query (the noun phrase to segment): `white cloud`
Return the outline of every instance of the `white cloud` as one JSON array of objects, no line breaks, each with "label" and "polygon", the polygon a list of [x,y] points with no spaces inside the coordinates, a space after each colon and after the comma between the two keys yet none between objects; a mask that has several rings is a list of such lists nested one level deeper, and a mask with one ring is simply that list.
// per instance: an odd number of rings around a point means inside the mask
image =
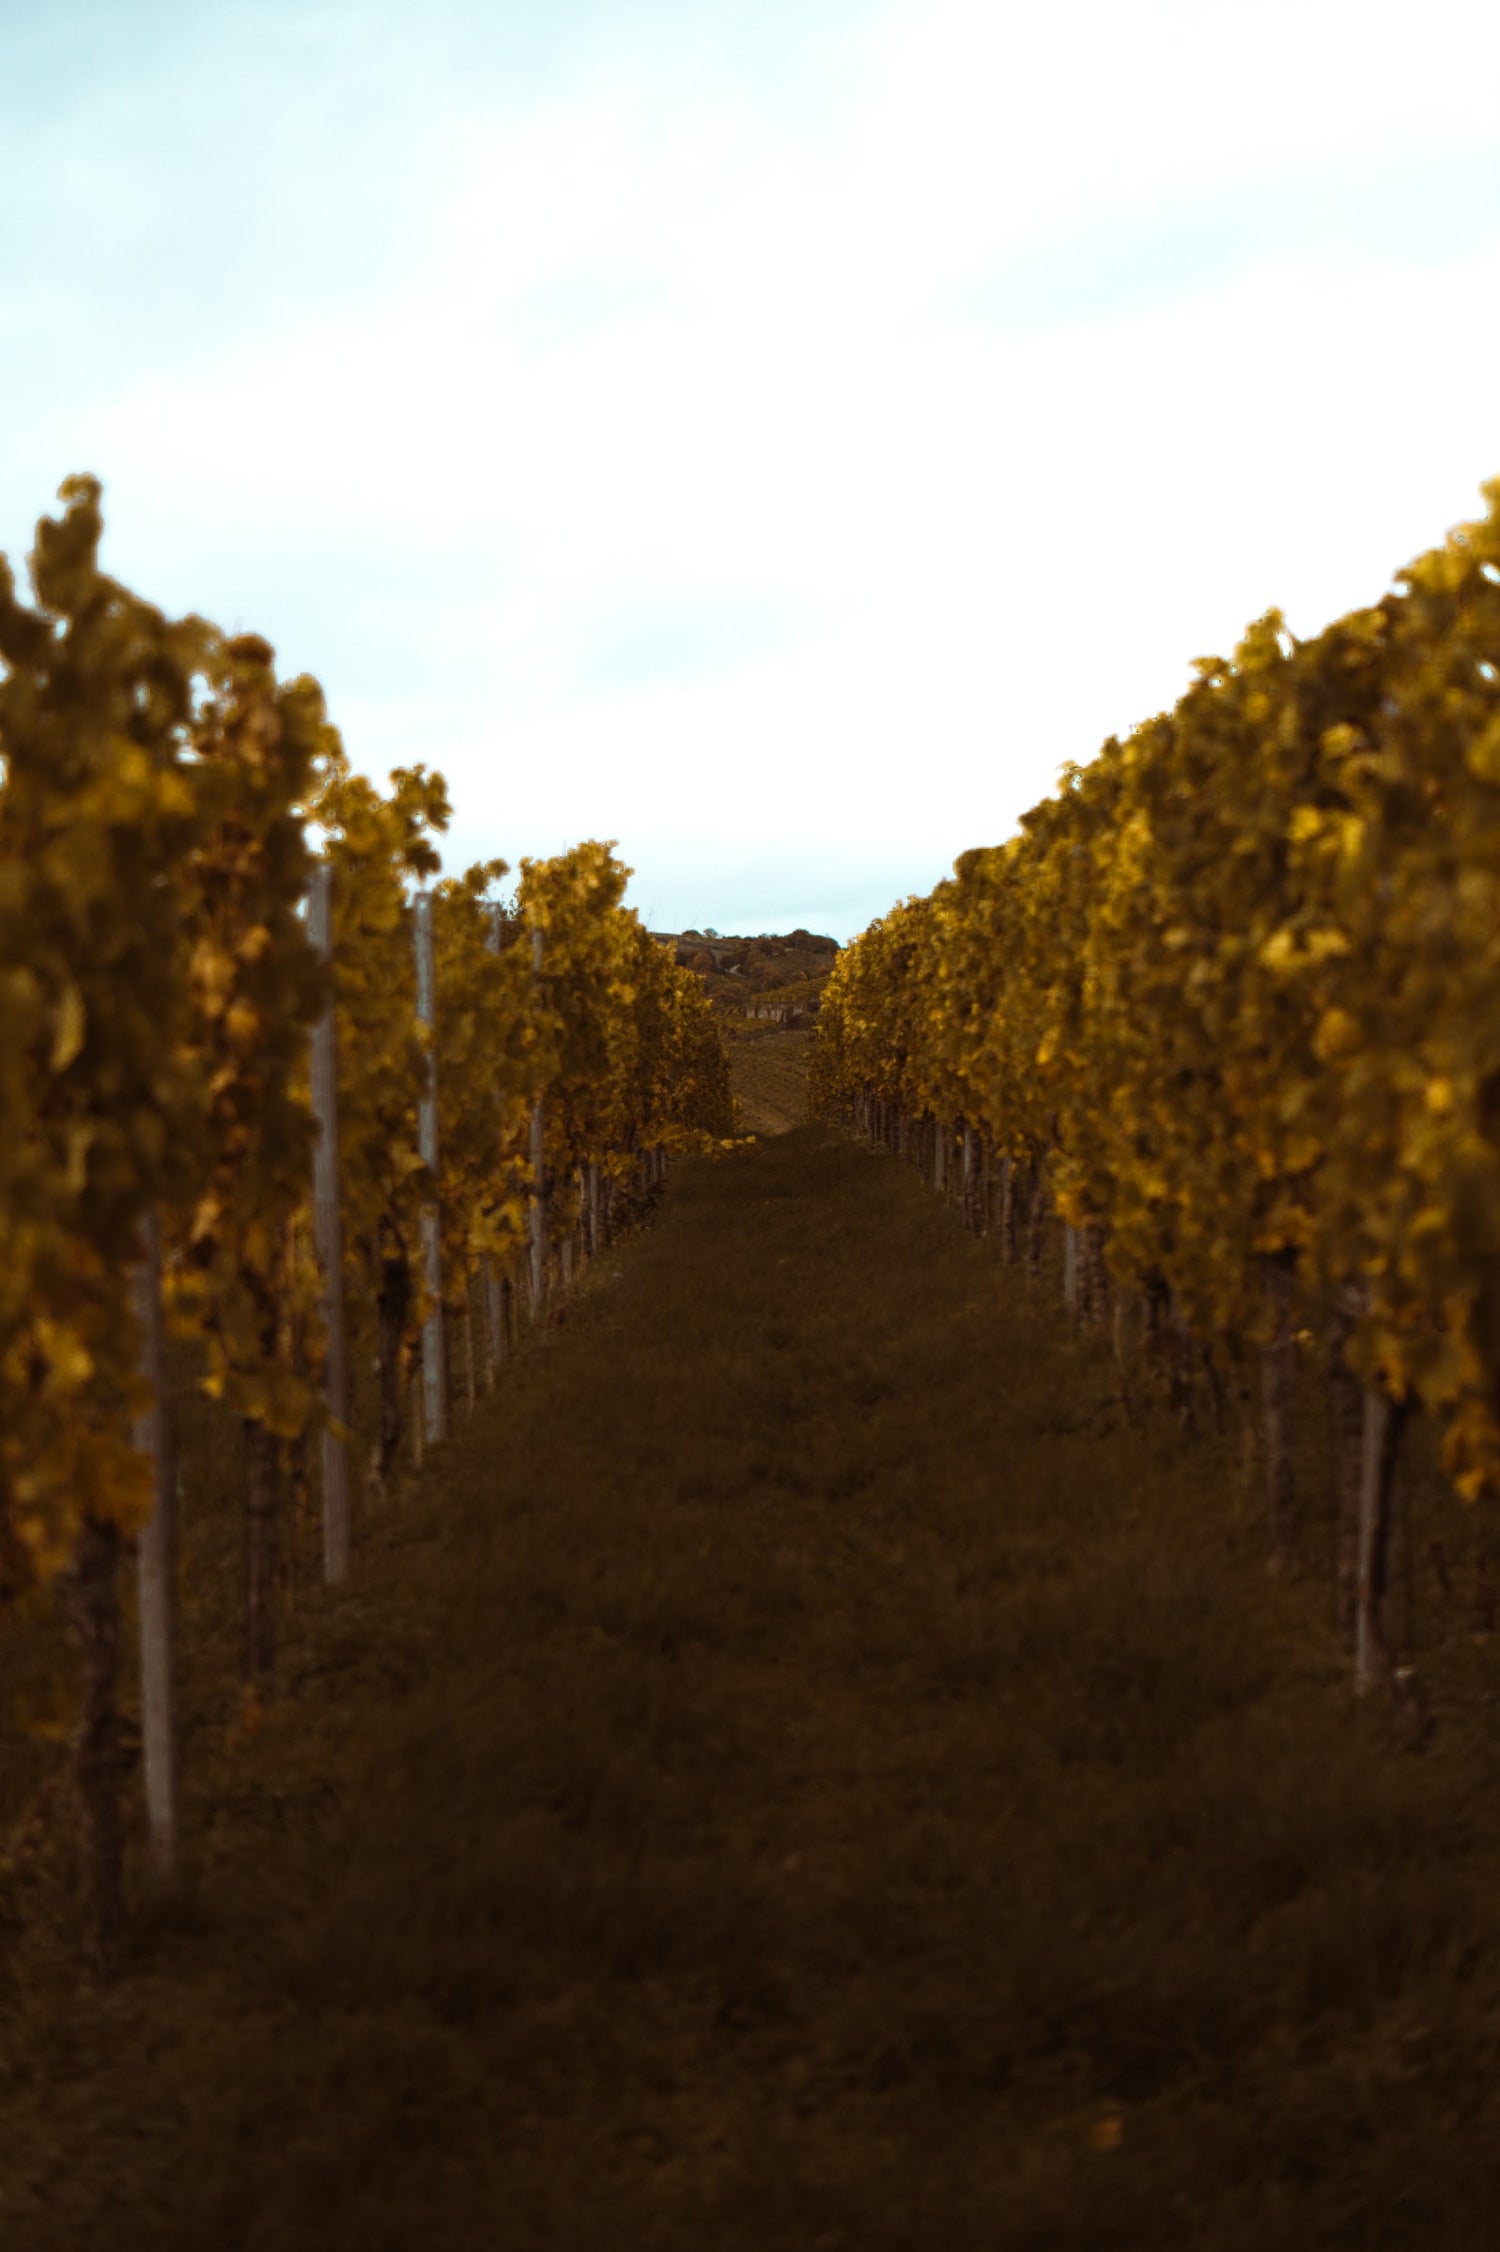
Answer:
[{"label": "white cloud", "polygon": [[[63,390],[23,386],[0,504],[35,516],[64,472],[87,465],[106,477],[107,563],[154,599],[267,631],[286,666],[319,673],[355,761],[375,771],[420,757],[448,773],[457,816],[450,858],[554,848],[569,834],[617,834],[643,888],[695,898],[680,920],[726,924],[703,885],[769,899],[775,855],[826,903],[926,886],[963,847],[1004,834],[1070,759],[1176,698],[1194,655],[1228,648],[1250,617],[1278,602],[1300,632],[1381,591],[1391,570],[1476,506],[1479,480],[1500,470],[1493,382],[1500,224],[1453,241],[1421,219],[1423,167],[1499,155],[1487,94],[1500,75],[1500,17],[1440,4],[1413,26],[1395,7],[1017,9],[979,0],[932,0],[843,24],[794,104],[778,111],[764,70],[737,96],[698,46],[658,36],[649,75],[585,42],[576,74],[528,103],[432,82],[403,154],[409,258],[372,289],[334,293],[319,310],[286,293],[114,371],[106,350]],[[984,314],[1019,247],[1041,272],[1104,241],[1160,272],[1144,292],[1077,289],[1065,324]],[[1172,274],[1191,214],[1234,210],[1234,257]],[[1365,184],[1396,159],[1383,208],[1413,200],[1399,254],[1359,217]],[[1302,192],[1339,203],[1339,229],[1296,236]]]}]

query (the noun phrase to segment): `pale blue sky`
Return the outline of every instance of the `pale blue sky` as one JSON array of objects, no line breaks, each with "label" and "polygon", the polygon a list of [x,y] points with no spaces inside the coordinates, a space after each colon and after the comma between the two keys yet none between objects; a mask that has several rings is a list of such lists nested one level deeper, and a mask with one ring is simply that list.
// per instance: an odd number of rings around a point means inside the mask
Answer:
[{"label": "pale blue sky", "polygon": [[106,565],[154,602],[266,633],[284,670],[317,673],[355,764],[375,773],[420,757],[447,773],[456,810],[447,864],[612,834],[638,873],[630,897],[660,927],[856,929],[972,845],[1005,836],[1068,760],[1176,699],[1196,655],[1224,650],[1273,601],[1305,632],[1382,590],[1391,570],[1469,513],[1500,457],[1500,9],[1452,0],[1009,5],[1007,0],[424,0],[424,7],[203,0],[0,0],[0,544],[19,565],[62,477],[89,468],[105,480]]}]

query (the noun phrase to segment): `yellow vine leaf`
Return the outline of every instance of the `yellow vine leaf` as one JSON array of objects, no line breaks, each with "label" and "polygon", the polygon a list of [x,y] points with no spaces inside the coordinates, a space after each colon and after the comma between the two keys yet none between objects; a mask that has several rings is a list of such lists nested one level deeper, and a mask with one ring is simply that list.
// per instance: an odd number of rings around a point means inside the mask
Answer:
[{"label": "yellow vine leaf", "polygon": [[81,1052],[86,1035],[87,1019],[83,996],[75,984],[68,982],[60,993],[55,1020],[53,1044],[50,1059],[50,1069],[55,1074],[65,1071]]}]

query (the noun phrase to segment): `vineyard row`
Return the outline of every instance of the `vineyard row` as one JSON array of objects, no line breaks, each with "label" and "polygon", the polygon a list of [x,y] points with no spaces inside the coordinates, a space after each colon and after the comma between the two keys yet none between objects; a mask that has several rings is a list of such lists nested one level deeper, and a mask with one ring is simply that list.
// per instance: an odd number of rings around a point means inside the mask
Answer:
[{"label": "vineyard row", "polygon": [[84,476],[62,486],[63,514],[39,523],[27,606],[0,556],[0,1584],[10,1603],[59,1588],[84,1662],[74,1763],[87,1841],[89,1958],[103,1977],[119,1963],[123,1912],[117,1664],[122,1551],[138,1552],[144,1778],[153,1854],[166,1874],[178,1855],[174,1677],[176,1471],[163,1359],[167,1332],[193,1341],[207,1389],[237,1416],[245,1438],[246,1681],[264,1685],[275,1666],[275,1544],[285,1484],[319,1441],[325,1576],[347,1574],[350,1536],[350,1365],[374,1368],[379,1419],[366,1482],[377,1499],[393,1475],[409,1384],[420,1385],[419,1447],[447,1436],[449,1326],[461,1321],[472,1405],[475,1297],[483,1308],[490,1379],[511,1335],[516,1286],[539,1319],[554,1271],[566,1280],[646,1198],[672,1153],[718,1146],[733,1128],[726,1059],[704,990],[621,904],[629,872],[602,842],[522,865],[512,893],[497,897],[507,864],[491,859],[443,881],[435,841],[450,819],[444,779],[419,765],[393,771],[387,793],[351,769],[313,678],[279,682],[265,641],[166,616],[99,572],[100,487]]},{"label": "vineyard row", "polygon": [[1299,641],[1274,609],[1250,627],[1231,659],[1200,658],[1185,696],[1063,777],[1006,844],[965,852],[931,895],[904,900],[842,953],[825,989],[811,1064],[814,1106],[894,1145],[930,1133],[939,1169],[951,1143],[995,1186],[995,1223],[1010,1254],[1023,1227],[1035,1262],[1048,1215],[1063,1222],[1067,1296],[1085,1323],[1141,1305],[1148,1340],[1191,1360],[1260,1427],[1273,1569],[1293,1562],[1301,1515],[1287,1433],[1298,1318],[1328,1327],[1341,1436],[1337,1500],[1340,1596],[1361,1687],[1398,1677],[1384,1616],[1392,1473],[1402,1426],[1415,1408],[1436,1419],[1447,1469],[1468,1502],[1500,1493],[1500,480],[1484,488],[1489,511],[1398,572],[1384,598]]}]

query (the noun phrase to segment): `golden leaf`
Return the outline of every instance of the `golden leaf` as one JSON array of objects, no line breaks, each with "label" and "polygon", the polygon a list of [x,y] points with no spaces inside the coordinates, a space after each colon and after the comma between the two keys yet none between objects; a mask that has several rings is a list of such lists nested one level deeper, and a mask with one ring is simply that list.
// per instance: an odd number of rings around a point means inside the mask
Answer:
[{"label": "golden leaf", "polygon": [[1348,1054],[1358,1047],[1360,1036],[1358,1023],[1347,1010],[1335,1007],[1328,1010],[1319,1022],[1313,1041],[1314,1050],[1320,1060],[1329,1061]]},{"label": "golden leaf", "polygon": [[239,998],[228,1010],[224,1020],[225,1035],[235,1049],[246,1052],[256,1044],[261,1034],[261,1019],[258,1011],[247,1001]]},{"label": "golden leaf", "polygon": [[1467,748],[1466,763],[1471,774],[1480,781],[1500,788],[1500,717],[1496,717]]},{"label": "golden leaf", "polygon": [[273,943],[270,930],[263,924],[257,924],[247,931],[237,944],[235,952],[240,961],[252,965],[260,960],[270,949]]},{"label": "golden leaf", "polygon": [[87,1022],[85,1006],[82,995],[76,985],[70,982],[63,989],[58,1002],[50,1064],[52,1072],[59,1073],[67,1069],[81,1051],[86,1036]]}]

